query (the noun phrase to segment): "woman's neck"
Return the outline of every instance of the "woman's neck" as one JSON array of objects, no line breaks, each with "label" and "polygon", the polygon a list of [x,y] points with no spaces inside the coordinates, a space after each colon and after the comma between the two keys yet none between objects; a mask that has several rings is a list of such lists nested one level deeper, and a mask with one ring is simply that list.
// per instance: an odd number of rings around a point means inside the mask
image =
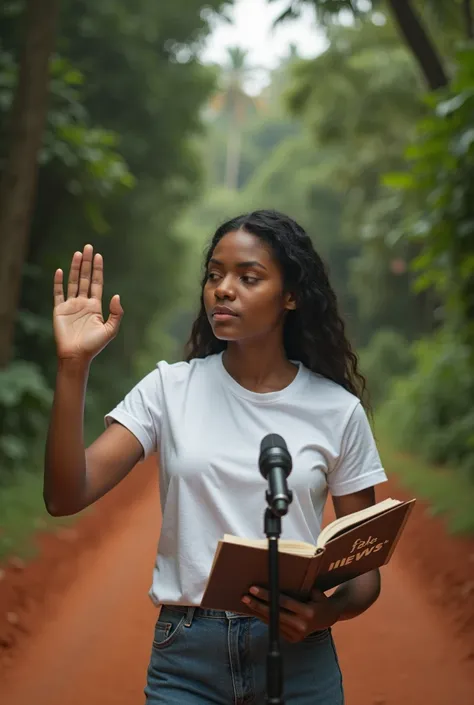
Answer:
[{"label": "woman's neck", "polygon": [[297,367],[288,360],[282,344],[276,345],[273,341],[267,345],[259,341],[251,343],[247,341],[245,343],[239,342],[230,342],[223,354],[223,363],[228,373],[243,387],[251,391],[263,393],[282,390],[291,383],[297,374]]}]

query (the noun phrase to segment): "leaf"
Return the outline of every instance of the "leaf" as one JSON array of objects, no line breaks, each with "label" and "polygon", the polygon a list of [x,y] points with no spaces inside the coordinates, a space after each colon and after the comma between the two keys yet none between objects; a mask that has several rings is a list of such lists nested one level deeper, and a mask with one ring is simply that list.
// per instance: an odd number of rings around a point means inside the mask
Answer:
[{"label": "leaf", "polygon": [[467,130],[463,131],[459,137],[457,137],[453,144],[452,151],[456,156],[462,156],[466,155],[469,151],[471,147],[474,142],[474,128],[468,128]]},{"label": "leaf", "polygon": [[463,222],[458,226],[457,231],[457,235],[462,238],[472,236],[474,236],[474,219],[470,219]]},{"label": "leaf", "polygon": [[415,292],[420,293],[434,286],[438,286],[442,278],[442,274],[434,270],[431,270],[424,273],[417,278],[413,286]]},{"label": "leaf", "polygon": [[12,435],[4,435],[0,437],[0,458],[2,454],[7,457],[10,461],[17,462],[24,459],[28,453],[28,448],[26,440]]},{"label": "leaf", "polygon": [[87,218],[95,232],[99,234],[103,235],[109,231],[109,226],[103,215],[103,214],[98,204],[89,200],[85,202],[84,206],[84,210]]},{"label": "leaf", "polygon": [[423,218],[418,219],[412,227],[411,230],[412,235],[418,238],[430,236],[429,235],[432,229],[432,223]]},{"label": "leaf", "polygon": [[287,20],[295,19],[299,18],[301,14],[301,10],[295,7],[291,6],[285,10],[275,19],[273,23],[273,27],[275,27]]},{"label": "leaf", "polygon": [[415,271],[421,271],[425,269],[431,265],[433,261],[432,253],[428,250],[426,250],[412,261],[412,269]]},{"label": "leaf", "polygon": [[415,181],[412,174],[405,172],[391,172],[393,173],[384,174],[382,177],[382,184],[389,187],[399,189],[409,189],[414,187]]},{"label": "leaf", "polygon": [[441,117],[445,117],[455,112],[461,108],[464,104],[474,96],[474,90],[470,89],[458,94],[448,100],[442,102],[438,104],[435,110],[436,114]]},{"label": "leaf", "polygon": [[84,82],[84,78],[83,74],[79,71],[71,68],[63,75],[63,79],[67,84],[72,85],[82,85]]}]

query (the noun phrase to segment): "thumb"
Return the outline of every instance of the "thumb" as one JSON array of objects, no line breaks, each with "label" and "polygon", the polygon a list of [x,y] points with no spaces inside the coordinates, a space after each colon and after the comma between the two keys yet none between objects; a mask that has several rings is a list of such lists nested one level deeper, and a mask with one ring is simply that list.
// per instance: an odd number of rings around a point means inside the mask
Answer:
[{"label": "thumb", "polygon": [[120,302],[120,295],[114,295],[110,301],[109,310],[110,311],[109,316],[105,324],[108,329],[109,329],[111,336],[115,336],[117,334],[123,314],[123,309]]}]

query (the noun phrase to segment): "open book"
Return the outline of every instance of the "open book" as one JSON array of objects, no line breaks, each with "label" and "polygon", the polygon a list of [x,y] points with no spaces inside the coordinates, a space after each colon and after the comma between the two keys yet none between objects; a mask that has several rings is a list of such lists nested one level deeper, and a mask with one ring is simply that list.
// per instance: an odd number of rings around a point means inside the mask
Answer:
[{"label": "open book", "polygon": [[[315,545],[308,543],[283,539],[279,539],[279,564],[280,592],[304,600],[309,599],[313,587],[326,591],[357,576],[385,565],[390,560],[416,499],[405,502],[393,499],[387,499],[370,507],[335,520],[322,530]],[[211,571],[201,603],[202,607],[238,612],[242,614],[253,614],[240,600],[253,584],[268,588],[268,539],[248,539],[225,534],[217,546]]]}]

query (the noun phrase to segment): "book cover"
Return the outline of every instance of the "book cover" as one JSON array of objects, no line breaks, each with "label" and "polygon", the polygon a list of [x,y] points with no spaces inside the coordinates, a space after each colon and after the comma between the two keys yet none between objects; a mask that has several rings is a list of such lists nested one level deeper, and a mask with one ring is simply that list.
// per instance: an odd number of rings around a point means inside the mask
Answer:
[{"label": "book cover", "polygon": [[[280,592],[304,600],[309,598],[313,586],[325,591],[357,576],[385,565],[390,559],[416,500],[410,500],[346,528],[320,548],[314,547],[314,556],[303,556],[279,551]],[[253,584],[268,588],[268,548],[220,541],[217,548],[213,565],[201,604],[202,607],[232,611],[243,614],[253,614],[240,600]]]}]

